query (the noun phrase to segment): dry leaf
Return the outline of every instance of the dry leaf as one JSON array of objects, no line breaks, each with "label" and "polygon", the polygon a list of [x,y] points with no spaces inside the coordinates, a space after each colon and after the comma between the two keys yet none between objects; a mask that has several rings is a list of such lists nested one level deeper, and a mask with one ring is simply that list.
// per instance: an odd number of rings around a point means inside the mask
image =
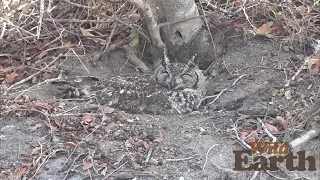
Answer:
[{"label": "dry leaf", "polygon": [[141,146],[142,144],[142,142],[138,141],[137,143],[134,139],[130,138],[129,140],[130,144],[134,145],[135,146]]},{"label": "dry leaf", "polygon": [[249,119],[248,119],[244,122],[255,124],[258,122],[256,119],[251,118]]},{"label": "dry leaf", "polygon": [[296,6],[296,10],[300,13],[306,13],[310,10],[310,6],[301,5],[297,7]]},{"label": "dry leaf", "polygon": [[140,140],[137,142],[135,142],[131,137],[129,140],[130,144],[137,146],[142,146],[142,145],[147,149],[149,149],[149,145],[146,141]]},{"label": "dry leaf", "polygon": [[284,129],[286,129],[288,126],[288,124],[286,120],[281,120],[280,122],[280,126]]},{"label": "dry leaf", "polygon": [[85,36],[93,36],[88,30],[81,27],[80,28],[81,33]]},{"label": "dry leaf", "polygon": [[247,140],[246,143],[251,143],[256,142],[256,139],[251,138]]},{"label": "dry leaf", "polygon": [[81,33],[85,36],[89,36],[87,38],[92,40],[96,43],[99,43],[101,45],[106,45],[106,40],[100,38],[96,38],[94,37],[90,38],[90,36],[95,36],[92,34],[86,29],[80,27],[80,29]]},{"label": "dry leaf", "polygon": [[[248,143],[253,142],[257,141],[255,140],[259,138],[259,137],[258,133],[255,131],[250,130],[252,129],[249,129],[245,130],[245,131],[241,133],[240,138],[242,140],[244,140]],[[249,139],[248,137],[249,135]]]},{"label": "dry leaf", "polygon": [[110,114],[114,112],[116,110],[114,108],[106,107],[104,110],[105,115],[106,114]]},{"label": "dry leaf", "polygon": [[32,149],[31,155],[35,155],[39,153],[41,149],[41,147],[36,147]]},{"label": "dry leaf", "polygon": [[6,67],[12,65],[12,61],[9,59],[0,59],[0,65],[3,65],[1,66]]},{"label": "dry leaf", "polygon": [[231,22],[230,25],[230,26],[237,27],[244,27],[247,23],[248,22],[244,19],[240,18],[241,19],[237,19]]},{"label": "dry leaf", "polygon": [[256,130],[251,133],[251,137],[255,138],[253,139],[258,139],[259,137],[259,135]]},{"label": "dry leaf", "polygon": [[55,131],[59,131],[59,129],[51,124],[52,123],[46,122],[45,121],[46,126],[52,130]]},{"label": "dry leaf", "polygon": [[286,129],[288,127],[288,123],[283,117],[279,116],[276,117],[276,122],[284,129]]},{"label": "dry leaf", "polygon": [[93,167],[94,164],[89,162],[86,162],[83,166],[82,170],[83,169],[84,170],[91,169],[89,168]]},{"label": "dry leaf", "polygon": [[311,73],[312,74],[317,74],[319,72],[320,68],[320,53],[318,53],[309,60],[308,65],[309,70]]},{"label": "dry leaf", "polygon": [[250,134],[247,132],[242,132],[240,136],[240,139],[243,140]]},{"label": "dry leaf", "polygon": [[289,91],[288,89],[284,94],[287,100],[290,100],[292,98],[291,93],[290,89]]},{"label": "dry leaf", "polygon": [[139,32],[137,30],[133,29],[132,28],[130,36],[131,40],[132,41],[128,44],[132,47],[134,47],[138,45],[139,43]]},{"label": "dry leaf", "polygon": [[107,163],[102,163],[98,166],[103,168],[107,167]]},{"label": "dry leaf", "polygon": [[159,137],[152,141],[157,142],[162,142],[164,140],[164,136],[161,136]]},{"label": "dry leaf", "polygon": [[273,23],[271,30],[271,32],[273,35],[280,36],[285,36],[289,35],[285,28],[284,29],[283,24],[279,23]]},{"label": "dry leaf", "polygon": [[16,77],[14,82],[18,82],[25,78],[26,72],[23,72],[21,73]]},{"label": "dry leaf", "polygon": [[15,72],[10,73],[12,74],[7,74],[6,76],[6,80],[5,80],[8,84],[12,84],[17,76],[20,76]]},{"label": "dry leaf", "polygon": [[40,50],[36,48],[32,49],[31,48],[30,54],[33,55],[37,55],[41,53],[41,50]]},{"label": "dry leaf", "polygon": [[145,148],[146,149],[148,150],[149,149],[149,145],[148,142],[141,140],[143,145]]},{"label": "dry leaf", "polygon": [[20,169],[19,170],[17,173],[17,175],[21,176],[25,174],[27,169],[27,167],[24,167]]},{"label": "dry leaf", "polygon": [[72,142],[67,142],[63,143],[63,146],[72,148],[72,149],[76,148],[76,144]]},{"label": "dry leaf", "polygon": [[94,118],[92,115],[88,114],[84,116],[83,117],[83,121],[88,122],[92,122]]},{"label": "dry leaf", "polygon": [[280,132],[277,128],[272,125],[268,123],[266,123],[264,124],[267,129],[268,129],[270,133],[274,135],[279,134],[280,134]]},{"label": "dry leaf", "polygon": [[239,5],[243,4],[242,0],[234,0],[234,3],[238,5]]},{"label": "dry leaf", "polygon": [[47,72],[46,72],[42,74],[42,80],[46,80],[51,78],[51,73]]},{"label": "dry leaf", "polygon": [[272,30],[271,27],[273,24],[272,20],[271,22],[268,22],[264,24],[260,27],[256,33],[262,35],[266,35],[270,34]]},{"label": "dry leaf", "polygon": [[42,45],[42,44],[41,40],[38,40],[34,42],[37,47],[38,45],[38,47]]},{"label": "dry leaf", "polygon": [[[63,41],[62,46],[64,46],[69,47],[69,48],[73,46],[74,44],[73,45],[71,41]],[[81,28],[80,29],[81,31]]]},{"label": "dry leaf", "polygon": [[132,164],[133,169],[141,169],[141,165],[140,165],[134,161],[131,162]]}]

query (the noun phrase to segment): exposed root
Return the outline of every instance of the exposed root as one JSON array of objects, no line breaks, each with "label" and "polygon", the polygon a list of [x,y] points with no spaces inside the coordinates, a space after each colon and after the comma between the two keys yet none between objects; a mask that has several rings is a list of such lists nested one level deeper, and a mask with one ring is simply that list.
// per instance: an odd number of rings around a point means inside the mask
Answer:
[{"label": "exposed root", "polygon": [[302,145],[305,144],[314,138],[318,136],[319,136],[320,132],[320,128],[319,127],[315,127],[315,128],[308,131],[306,133],[290,142],[290,146],[294,149],[297,148]]},{"label": "exposed root", "polygon": [[136,68],[138,68],[141,72],[145,73],[149,71],[149,69],[145,64],[145,63],[140,60],[142,59],[139,59],[138,54],[135,48],[131,47],[127,45],[123,46],[123,48],[126,52],[129,62]]}]

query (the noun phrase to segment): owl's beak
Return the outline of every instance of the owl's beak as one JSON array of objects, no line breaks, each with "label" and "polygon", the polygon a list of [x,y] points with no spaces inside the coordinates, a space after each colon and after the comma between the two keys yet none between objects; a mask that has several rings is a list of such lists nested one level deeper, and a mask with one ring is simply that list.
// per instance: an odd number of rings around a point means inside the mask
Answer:
[{"label": "owl's beak", "polygon": [[178,78],[172,78],[171,83],[170,81],[170,86],[172,90],[179,90],[184,89],[184,84],[182,83],[182,79]]}]

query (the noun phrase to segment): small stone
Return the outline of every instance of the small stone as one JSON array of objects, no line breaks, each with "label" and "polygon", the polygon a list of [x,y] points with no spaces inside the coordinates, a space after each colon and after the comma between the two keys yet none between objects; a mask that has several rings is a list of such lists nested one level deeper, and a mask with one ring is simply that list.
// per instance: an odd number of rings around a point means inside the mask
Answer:
[{"label": "small stone", "polygon": [[200,135],[205,135],[209,133],[204,129],[205,128],[200,127]]},{"label": "small stone", "polygon": [[55,142],[61,142],[60,138],[58,136],[54,135],[52,137],[52,141]]},{"label": "small stone", "polygon": [[101,152],[101,154],[105,157],[109,157],[110,153],[111,155],[112,150],[116,149],[116,145],[118,144],[114,143],[114,141],[101,141],[97,143],[98,147]]},{"label": "small stone", "polygon": [[276,52],[271,52],[270,55],[271,53],[271,57],[278,56],[278,53]]},{"label": "small stone", "polygon": [[299,56],[297,55],[293,55],[295,56],[291,56],[290,59],[291,60],[294,62],[297,62],[301,60]]},{"label": "small stone", "polygon": [[151,133],[148,133],[147,136],[146,136],[148,140],[152,141],[156,139],[157,138],[155,134]]},{"label": "small stone", "polygon": [[189,167],[192,168],[194,170],[202,170],[202,166],[199,164],[194,164]]},{"label": "small stone", "polygon": [[288,46],[282,46],[282,50],[285,52],[289,52],[290,51],[290,47]]},{"label": "small stone", "polygon": [[124,140],[128,137],[126,137],[126,132],[123,130],[116,130],[113,134],[113,135],[116,140]]}]

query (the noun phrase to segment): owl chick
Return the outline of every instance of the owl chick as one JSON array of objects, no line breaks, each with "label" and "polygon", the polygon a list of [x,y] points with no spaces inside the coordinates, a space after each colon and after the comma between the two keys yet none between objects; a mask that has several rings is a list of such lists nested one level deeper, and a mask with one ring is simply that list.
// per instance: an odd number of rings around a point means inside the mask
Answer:
[{"label": "owl chick", "polygon": [[162,114],[185,114],[196,110],[199,103],[205,94],[206,80],[202,72],[194,61],[195,59],[195,55],[191,58],[188,64],[178,63],[171,63],[164,50],[164,57],[159,67],[154,72],[152,75],[123,76],[110,77],[112,78],[96,82],[91,86],[87,87],[83,86],[67,88],[64,92],[64,98],[71,98],[83,96],[94,96],[100,105],[104,105],[115,108],[133,114],[153,114],[157,115]]}]

